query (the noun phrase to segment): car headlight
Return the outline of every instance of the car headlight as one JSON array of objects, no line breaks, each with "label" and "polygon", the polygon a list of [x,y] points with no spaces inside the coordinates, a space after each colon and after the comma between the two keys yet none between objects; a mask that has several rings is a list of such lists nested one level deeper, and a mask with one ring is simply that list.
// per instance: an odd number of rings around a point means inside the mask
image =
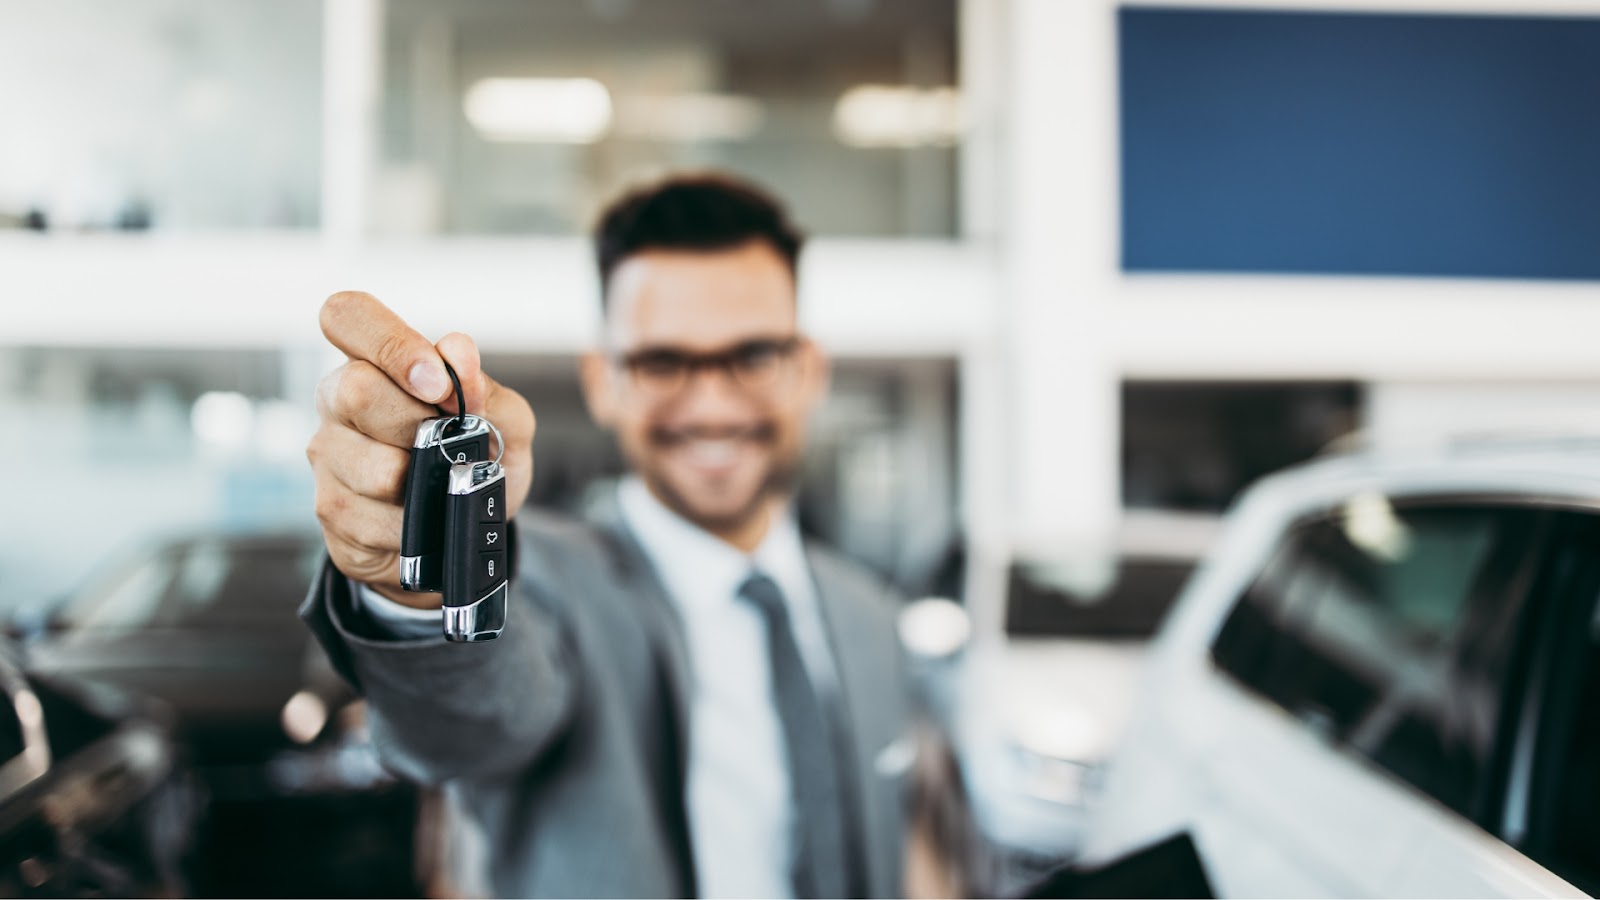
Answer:
[{"label": "car headlight", "polygon": [[298,744],[310,744],[322,731],[328,720],[328,709],[326,704],[316,693],[303,690],[296,693],[287,701],[280,714],[280,722],[287,736]]},{"label": "car headlight", "polygon": [[1054,710],[1050,714],[1030,716],[1014,724],[1011,730],[1010,752],[1020,772],[1023,788],[1028,794],[1051,802],[1068,805],[1080,805],[1084,802],[1086,790],[1106,749],[1104,727],[1098,720],[1081,710],[1067,707]]},{"label": "car headlight", "polygon": [[1014,743],[1010,748],[1013,760],[1021,774],[1020,780],[1023,791],[1030,796],[1053,803],[1071,806],[1082,805],[1085,798],[1085,789],[1092,767],[1084,763],[1040,755]]}]

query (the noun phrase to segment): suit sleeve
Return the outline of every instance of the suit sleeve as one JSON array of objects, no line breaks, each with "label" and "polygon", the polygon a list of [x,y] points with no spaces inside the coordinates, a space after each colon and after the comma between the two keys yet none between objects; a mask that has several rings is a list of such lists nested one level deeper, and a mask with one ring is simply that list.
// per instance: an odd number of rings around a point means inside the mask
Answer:
[{"label": "suit sleeve", "polygon": [[367,700],[367,717],[375,745],[384,764],[402,777],[428,785],[461,776],[488,777],[512,774],[529,766],[560,737],[570,721],[577,691],[577,671],[562,624],[552,605],[538,602],[538,588],[526,577],[515,579],[506,627],[499,639],[478,643],[451,643],[439,636],[398,640],[359,610],[350,581],[326,559],[299,612],[328,655],[331,665]]}]

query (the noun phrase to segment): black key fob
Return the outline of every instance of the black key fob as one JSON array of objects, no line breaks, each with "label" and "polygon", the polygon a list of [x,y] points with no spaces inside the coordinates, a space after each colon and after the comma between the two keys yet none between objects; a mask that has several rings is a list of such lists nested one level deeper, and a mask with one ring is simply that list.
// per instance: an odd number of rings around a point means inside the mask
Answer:
[{"label": "black key fob", "polygon": [[445,500],[446,483],[452,465],[487,460],[489,456],[491,425],[481,417],[469,415],[426,419],[418,426],[410,458],[405,489],[401,547],[400,585],[408,591],[437,592],[444,588]]},{"label": "black key fob", "polygon": [[454,464],[449,470],[446,503],[443,594],[444,636],[451,641],[482,641],[497,638],[505,626],[509,589],[509,551],[504,469],[496,461]]}]

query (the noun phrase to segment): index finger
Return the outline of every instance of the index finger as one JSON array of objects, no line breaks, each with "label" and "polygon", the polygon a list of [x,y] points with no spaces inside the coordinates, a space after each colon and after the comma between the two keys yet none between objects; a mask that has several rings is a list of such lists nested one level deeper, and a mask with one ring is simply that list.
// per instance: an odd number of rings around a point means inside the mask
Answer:
[{"label": "index finger", "polygon": [[322,331],[329,341],[353,360],[364,360],[378,367],[395,383],[420,400],[432,404],[441,400],[450,392],[451,386],[439,355],[432,344],[373,296],[356,290],[333,294],[323,304],[319,318]]}]

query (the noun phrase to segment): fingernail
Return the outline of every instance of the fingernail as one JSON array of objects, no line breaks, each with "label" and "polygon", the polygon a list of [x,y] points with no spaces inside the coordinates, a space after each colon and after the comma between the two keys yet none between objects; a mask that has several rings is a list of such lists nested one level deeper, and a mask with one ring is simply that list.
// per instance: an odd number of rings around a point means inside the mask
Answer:
[{"label": "fingernail", "polygon": [[441,365],[428,362],[419,362],[410,369],[408,376],[413,390],[423,399],[432,402],[441,399],[449,388],[448,378]]}]

